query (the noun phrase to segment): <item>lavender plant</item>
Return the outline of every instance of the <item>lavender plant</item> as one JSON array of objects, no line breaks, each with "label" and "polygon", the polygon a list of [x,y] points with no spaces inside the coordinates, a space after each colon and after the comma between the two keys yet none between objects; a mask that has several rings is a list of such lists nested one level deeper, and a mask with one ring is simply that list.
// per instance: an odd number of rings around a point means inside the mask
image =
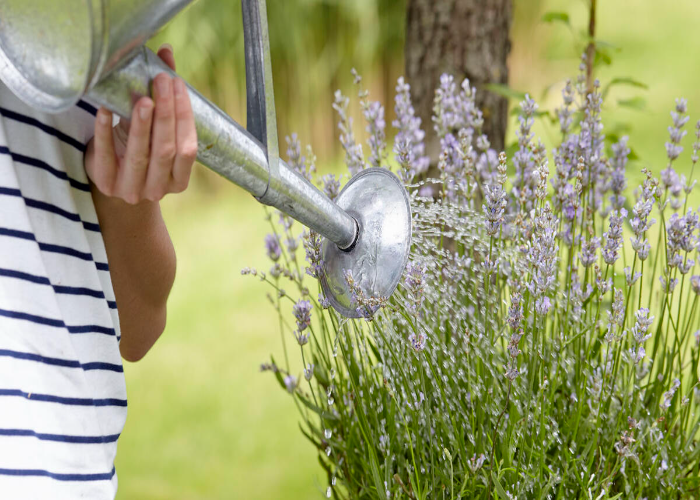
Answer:
[{"label": "lavender plant", "polygon": [[[440,139],[439,180],[429,180],[439,191],[430,193],[422,179],[428,165],[423,142],[425,134],[411,104],[409,84],[400,78],[397,86],[395,164],[385,154],[384,110],[360,88],[359,95],[369,134],[369,162],[353,133],[348,98],[337,92],[335,103],[350,176],[365,168],[395,168],[410,192],[414,219],[413,248],[403,281],[391,298],[355,296],[362,320],[347,320],[330,308],[316,280],[323,274],[319,235],[294,225],[288,217],[273,220],[264,247],[272,262],[269,272],[244,269],[276,290],[268,299],[277,313],[286,358],[262,364],[292,396],[302,421],[301,429],[317,452],[329,480],[324,495],[340,499],[517,498],[573,497],[598,498],[696,498],[700,493],[700,385],[698,379],[700,332],[700,224],[688,198],[694,186],[674,170],[683,157],[687,107],[684,99],[676,103],[666,145],[668,162],[657,180],[652,170],[642,170],[643,182],[630,192],[627,137],[606,149],[600,112],[602,99],[597,82],[588,91],[583,74],[563,88],[563,106],[558,112],[563,142],[549,154],[531,131],[537,104],[529,97],[522,103],[514,157],[493,151],[481,132],[482,114],[474,105],[475,89],[465,80],[458,89],[452,77],[444,75],[435,96],[433,127]],[[312,179],[311,152],[303,157],[297,138],[288,139],[290,164]],[[340,181],[327,175],[319,182],[329,197],[337,197]],[[691,157],[691,180],[700,147],[700,121]],[[291,366],[286,353],[299,348],[303,366]],[[295,249],[300,240],[305,252],[305,262]],[[549,161],[556,171],[549,180]]]}]

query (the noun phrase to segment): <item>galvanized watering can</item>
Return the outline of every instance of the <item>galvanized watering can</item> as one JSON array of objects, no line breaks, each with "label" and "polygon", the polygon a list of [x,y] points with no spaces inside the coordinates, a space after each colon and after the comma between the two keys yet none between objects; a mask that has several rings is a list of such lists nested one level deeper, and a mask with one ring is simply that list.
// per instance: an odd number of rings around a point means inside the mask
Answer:
[{"label": "galvanized watering can", "polygon": [[[346,280],[345,272],[350,270],[355,283],[366,297],[389,297],[397,286],[407,261],[411,236],[411,214],[407,194],[400,181],[386,169],[367,168],[349,181],[335,203],[279,159],[265,0],[242,0],[246,66],[248,131],[188,85],[188,90],[194,112],[198,137],[198,161],[248,191],[262,203],[273,206],[325,237],[322,250],[324,271],[321,277],[323,290],[334,308],[347,317],[360,317],[357,303]],[[20,98],[32,107],[48,112],[58,112],[74,106],[82,96],[128,119],[136,99],[150,93],[152,79],[161,72],[173,73],[153,52],[142,46],[151,36],[193,0],[0,0],[0,79]]]}]

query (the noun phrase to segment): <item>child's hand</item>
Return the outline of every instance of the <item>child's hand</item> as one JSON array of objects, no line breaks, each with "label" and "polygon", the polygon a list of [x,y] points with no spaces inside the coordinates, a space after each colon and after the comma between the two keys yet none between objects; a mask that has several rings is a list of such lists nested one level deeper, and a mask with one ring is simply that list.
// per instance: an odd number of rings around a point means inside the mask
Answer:
[{"label": "child's hand", "polygon": [[[159,201],[167,194],[181,192],[187,187],[191,171],[197,152],[197,137],[192,109],[185,85],[181,79],[171,77],[164,72],[154,78],[154,99],[143,97],[134,105],[131,121],[122,119],[116,127],[112,128],[112,113],[103,108],[99,109],[95,122],[95,135],[88,145],[85,157],[85,168],[89,178],[101,192],[107,196],[121,199],[130,204],[136,204],[144,200]],[[160,58],[174,70],[175,65],[172,47],[165,45],[157,51]]]}]

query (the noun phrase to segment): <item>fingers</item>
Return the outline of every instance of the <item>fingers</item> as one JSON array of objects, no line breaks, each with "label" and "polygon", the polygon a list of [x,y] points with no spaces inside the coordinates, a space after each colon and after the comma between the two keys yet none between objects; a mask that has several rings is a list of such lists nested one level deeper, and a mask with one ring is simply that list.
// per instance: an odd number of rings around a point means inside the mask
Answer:
[{"label": "fingers", "polygon": [[114,140],[112,130],[112,113],[103,108],[100,108],[95,119],[95,134],[93,140],[90,142],[86,156],[85,166],[87,174],[92,181],[103,194],[111,197],[114,193],[116,180],[118,173],[118,162],[115,153]]},{"label": "fingers", "polygon": [[151,134],[152,144],[147,178],[143,195],[147,200],[158,201],[166,194],[170,179],[174,161],[177,153],[176,133],[175,103],[172,77],[162,72],[154,80],[155,109]]},{"label": "fingers", "polygon": [[[110,196],[116,196],[131,204],[136,204],[143,200],[158,201],[169,192],[180,192],[186,189],[197,152],[197,137],[192,108],[184,81],[161,72],[153,81],[153,99],[146,97],[140,99],[134,107],[130,123],[122,132],[128,128],[125,151],[115,151],[115,142],[111,124],[112,114],[104,110],[100,111],[96,125],[95,141],[91,141],[86,159],[86,170],[101,191]],[[159,57],[174,71],[175,65],[172,49],[167,43],[158,52]]]},{"label": "fingers", "polygon": [[166,43],[161,46],[156,54],[174,71],[176,67],[175,62],[173,50],[172,46]]},{"label": "fingers", "polygon": [[173,166],[169,189],[170,192],[181,192],[185,190],[188,185],[192,167],[197,155],[197,136],[192,108],[185,84],[181,79],[177,78],[173,80],[175,104],[176,126],[176,140],[177,150]]},{"label": "fingers", "polygon": [[128,203],[135,204],[141,201],[149,167],[151,130],[154,106],[152,99],[143,96],[134,106],[125,153],[119,172],[115,195],[123,199]]}]

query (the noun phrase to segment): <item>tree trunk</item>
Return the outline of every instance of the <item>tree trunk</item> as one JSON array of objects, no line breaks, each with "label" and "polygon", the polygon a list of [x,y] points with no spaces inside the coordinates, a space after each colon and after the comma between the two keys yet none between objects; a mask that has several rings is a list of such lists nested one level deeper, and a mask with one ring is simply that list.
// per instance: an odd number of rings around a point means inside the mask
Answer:
[{"label": "tree trunk", "polygon": [[484,116],[483,130],[495,150],[503,151],[507,120],[508,102],[506,98],[485,90],[482,85],[489,83],[507,84],[508,78],[507,57],[510,50],[509,32],[512,18],[512,0],[408,0],[405,54],[406,76],[411,88],[416,114],[422,119],[422,126],[426,133],[426,149],[434,164],[439,153],[439,144],[432,130],[432,111],[434,92],[442,73],[452,73],[459,84],[465,76],[477,90],[476,101]]}]

